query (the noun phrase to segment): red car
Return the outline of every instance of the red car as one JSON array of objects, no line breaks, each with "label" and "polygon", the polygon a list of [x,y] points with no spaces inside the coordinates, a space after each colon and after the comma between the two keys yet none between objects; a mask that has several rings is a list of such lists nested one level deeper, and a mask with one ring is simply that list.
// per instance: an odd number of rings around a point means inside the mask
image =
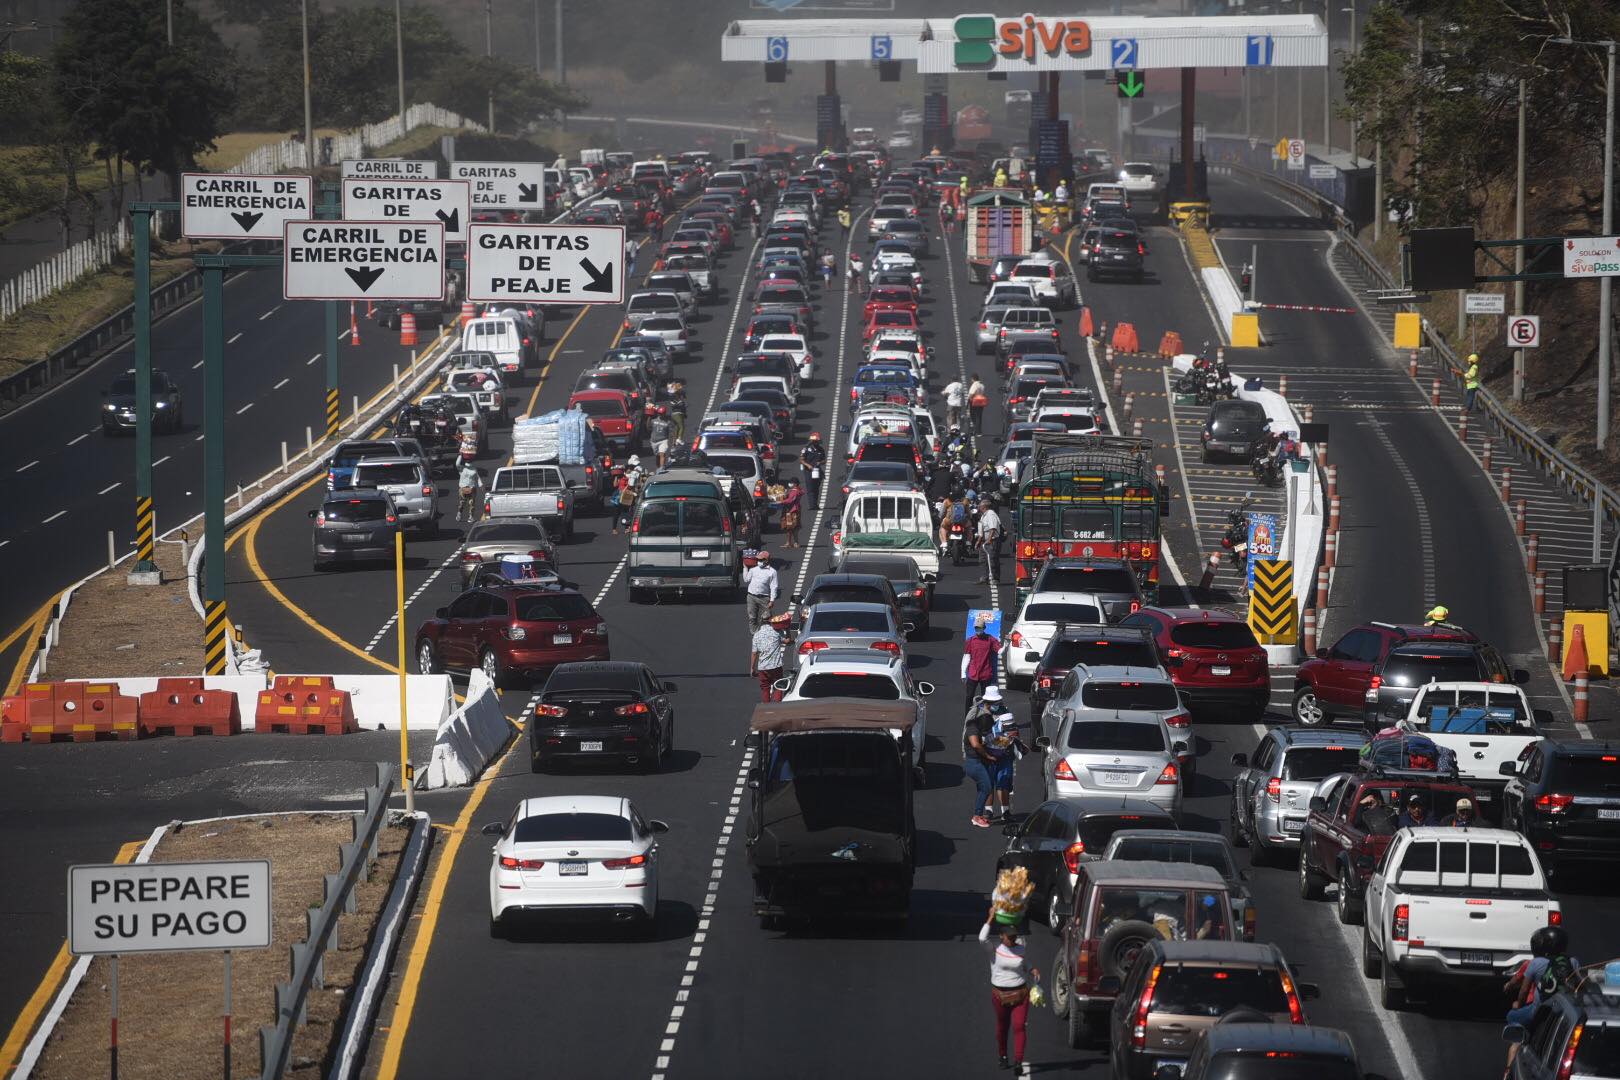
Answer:
[{"label": "red car", "polygon": [[480,669],[499,687],[515,678],[532,678],[564,662],[611,660],[607,626],[588,599],[576,591],[560,586],[513,584],[470,589],[420,625],[415,635],[417,664],[422,674]]},{"label": "red car", "polygon": [[915,314],[919,308],[911,289],[894,286],[880,286],[872,290],[865,302],[863,320],[869,322],[876,311],[883,310],[903,310]]},{"label": "red car", "polygon": [[1228,612],[1208,609],[1145,607],[1122,620],[1122,625],[1148,628],[1174,684],[1195,708],[1229,708],[1243,713],[1248,720],[1259,721],[1268,706],[1270,695],[1268,656],[1244,620]]},{"label": "red car", "polygon": [[920,332],[920,325],[915,311],[909,311],[901,309],[885,309],[876,311],[866,319],[863,329],[863,342],[868,341],[878,332],[885,329],[908,329]]},{"label": "red car", "polygon": [[600,435],[621,451],[629,451],[638,441],[641,412],[632,409],[629,396],[623,390],[579,390],[569,398],[567,409],[581,409],[589,420],[593,420]]}]

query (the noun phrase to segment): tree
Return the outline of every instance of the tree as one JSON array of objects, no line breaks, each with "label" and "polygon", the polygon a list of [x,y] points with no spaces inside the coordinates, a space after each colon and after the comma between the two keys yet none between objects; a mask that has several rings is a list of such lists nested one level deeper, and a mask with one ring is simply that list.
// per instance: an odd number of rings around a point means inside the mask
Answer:
[{"label": "tree", "polygon": [[72,124],[98,147],[98,153],[128,160],[143,172],[166,174],[171,197],[178,198],[180,171],[195,166],[197,154],[212,147],[234,102],[233,57],[215,33],[183,0],[172,0],[176,42],[168,45],[165,6],[138,0],[80,0],[64,18],[54,58],[58,103]]},{"label": "tree", "polygon": [[542,119],[551,118],[558,110],[577,111],[586,104],[586,98],[573,91],[541,78],[531,70],[497,57],[469,57],[442,65],[426,91],[425,98],[470,118],[481,119],[487,114],[489,97],[493,92],[497,127],[502,131],[521,132]]}]

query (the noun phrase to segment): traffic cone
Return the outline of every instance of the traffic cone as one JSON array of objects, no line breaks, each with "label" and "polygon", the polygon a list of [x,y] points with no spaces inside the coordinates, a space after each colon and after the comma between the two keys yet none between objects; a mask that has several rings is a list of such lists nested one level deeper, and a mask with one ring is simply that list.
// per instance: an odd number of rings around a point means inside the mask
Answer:
[{"label": "traffic cone", "polygon": [[414,314],[407,312],[403,312],[400,317],[400,345],[405,346],[414,346],[418,344],[417,329]]},{"label": "traffic cone", "polygon": [[350,336],[351,346],[358,347],[361,343],[361,335],[358,327],[356,305],[351,301],[351,317]]},{"label": "traffic cone", "polygon": [[473,319],[476,317],[476,306],[469,300],[463,302],[460,315],[460,323],[464,327]]},{"label": "traffic cone", "polygon": [[1089,338],[1093,336],[1094,332],[1094,326],[1092,314],[1089,306],[1082,308],[1079,323],[1079,332],[1082,337]]},{"label": "traffic cone", "polygon": [[1568,682],[1577,675],[1586,673],[1590,669],[1583,627],[1579,622],[1573,626],[1568,646],[1564,656],[1562,671],[1563,678]]}]

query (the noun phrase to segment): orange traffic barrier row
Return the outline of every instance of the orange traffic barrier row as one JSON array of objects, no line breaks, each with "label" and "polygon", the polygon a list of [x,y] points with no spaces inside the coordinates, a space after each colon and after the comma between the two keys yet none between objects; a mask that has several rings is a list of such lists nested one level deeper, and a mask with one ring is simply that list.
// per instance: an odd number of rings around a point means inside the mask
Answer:
[{"label": "orange traffic barrier row", "polygon": [[1082,337],[1091,338],[1094,334],[1095,328],[1091,311],[1088,306],[1082,307],[1079,322],[1079,332]]},{"label": "orange traffic barrier row", "polygon": [[159,678],[157,689],[140,695],[139,727],[142,737],[161,736],[235,735],[242,731],[240,709],[236,694],[228,690],[206,689],[202,678]]},{"label": "orange traffic barrier row", "polygon": [[6,698],[0,711],[0,742],[86,742],[104,740],[132,740],[138,737],[138,702],[136,698],[120,694],[115,683],[36,683],[24,685],[23,695]]},{"label": "orange traffic barrier row", "polygon": [[1176,331],[1168,331],[1163,334],[1159,347],[1158,356],[1165,358],[1171,358],[1180,355],[1184,352],[1181,336]]},{"label": "orange traffic barrier row", "polygon": [[1111,343],[1116,351],[1131,353],[1138,352],[1140,347],[1138,337],[1133,324],[1121,322],[1114,327]]},{"label": "orange traffic barrier row", "polygon": [[289,734],[343,734],[359,732],[349,692],[335,689],[330,676],[277,676],[270,690],[260,692],[255,717],[257,730],[262,733]]}]

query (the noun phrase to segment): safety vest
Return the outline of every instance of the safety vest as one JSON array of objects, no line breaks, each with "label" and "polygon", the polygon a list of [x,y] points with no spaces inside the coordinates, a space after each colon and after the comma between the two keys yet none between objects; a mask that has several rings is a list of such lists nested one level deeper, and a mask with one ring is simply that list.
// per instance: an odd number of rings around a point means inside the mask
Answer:
[{"label": "safety vest", "polygon": [[1476,390],[1479,388],[1478,371],[1478,364],[1472,364],[1468,368],[1465,374],[1465,388],[1469,390]]}]

